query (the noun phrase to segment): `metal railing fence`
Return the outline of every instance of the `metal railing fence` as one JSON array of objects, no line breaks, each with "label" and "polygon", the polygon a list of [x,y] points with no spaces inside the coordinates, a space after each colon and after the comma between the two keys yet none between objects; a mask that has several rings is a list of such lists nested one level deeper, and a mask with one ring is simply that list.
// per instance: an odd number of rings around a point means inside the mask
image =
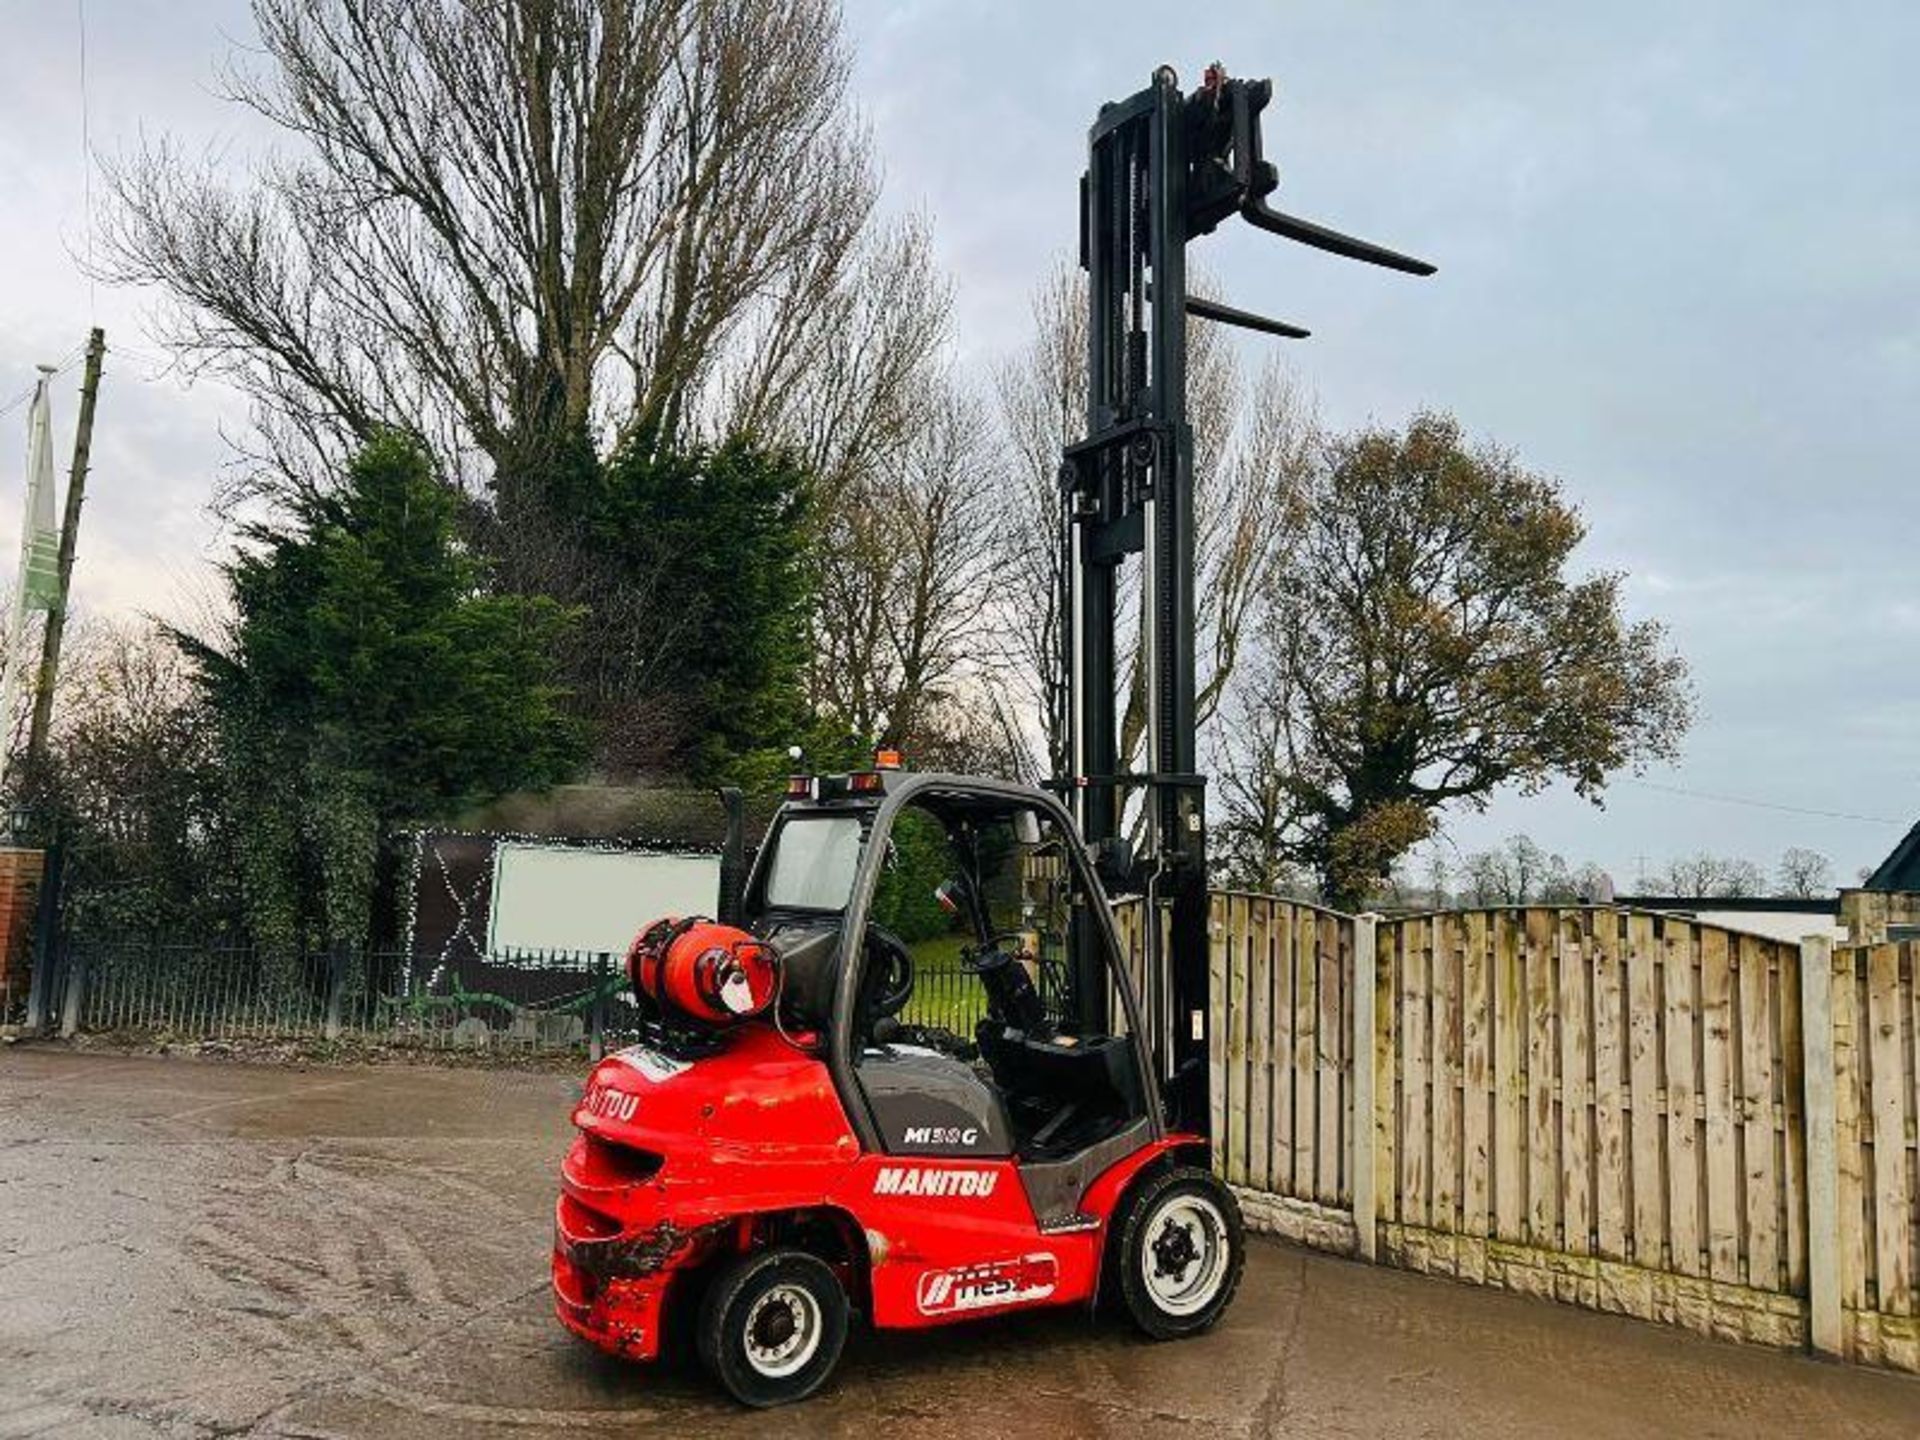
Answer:
[{"label": "metal railing fence", "polygon": [[[346,1038],[444,1048],[514,1048],[532,1051],[602,1050],[638,1037],[640,1020],[619,956],[601,952],[515,950],[452,959],[391,948],[341,947],[278,953],[230,936],[191,939],[121,935],[109,938],[72,937],[58,947],[49,993],[47,1023],[65,1033],[115,1034],[185,1042],[323,1038]],[[918,969],[913,996],[900,1019],[970,1037],[988,1007],[980,978],[945,956]],[[1040,966],[1039,985],[1050,1012],[1059,1015],[1067,1002],[1060,965]]]},{"label": "metal railing fence", "polygon": [[395,949],[348,947],[280,952],[224,937],[192,941],[129,937],[75,938],[62,947],[54,1018],[63,1033],[114,1033],[183,1041],[345,1038],[446,1048],[514,1048],[537,1051],[600,1050],[638,1032],[638,1018],[618,958],[598,952],[518,951],[450,959]]}]

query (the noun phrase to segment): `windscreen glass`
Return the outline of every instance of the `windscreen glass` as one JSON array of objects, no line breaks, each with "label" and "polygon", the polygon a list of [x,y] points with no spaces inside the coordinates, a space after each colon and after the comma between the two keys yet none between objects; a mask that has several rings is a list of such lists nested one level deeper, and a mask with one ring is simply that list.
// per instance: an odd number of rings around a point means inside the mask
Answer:
[{"label": "windscreen glass", "polygon": [[862,847],[863,829],[861,817],[853,815],[822,815],[791,818],[779,828],[765,890],[765,903],[771,907],[842,910],[848,902]]}]

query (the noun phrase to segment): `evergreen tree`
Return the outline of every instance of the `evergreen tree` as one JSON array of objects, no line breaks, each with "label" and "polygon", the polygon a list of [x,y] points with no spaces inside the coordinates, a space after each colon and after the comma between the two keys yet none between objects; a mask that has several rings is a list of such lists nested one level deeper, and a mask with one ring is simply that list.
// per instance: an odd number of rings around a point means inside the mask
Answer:
[{"label": "evergreen tree", "polygon": [[397,821],[430,818],[509,790],[555,783],[579,767],[585,733],[566,712],[556,669],[575,617],[550,600],[486,593],[484,567],[455,540],[455,497],[434,478],[426,454],[411,440],[389,433],[364,447],[338,491],[300,501],[287,524],[250,526],[242,553],[225,568],[235,616],[225,649],[182,637],[218,723],[242,834],[248,910],[256,938],[273,951],[289,951],[317,932],[331,942],[360,942],[370,934],[378,840]]},{"label": "evergreen tree", "polygon": [[[589,543],[605,560],[650,577],[668,662],[654,680],[676,709],[683,763],[700,780],[733,775],[747,755],[789,742],[806,723],[802,685],[812,587],[808,569],[812,487],[807,473],[796,457],[737,436],[717,446],[664,446],[645,439],[623,449],[605,468],[590,512]],[[617,644],[620,637],[600,633],[594,640],[602,648]]]}]

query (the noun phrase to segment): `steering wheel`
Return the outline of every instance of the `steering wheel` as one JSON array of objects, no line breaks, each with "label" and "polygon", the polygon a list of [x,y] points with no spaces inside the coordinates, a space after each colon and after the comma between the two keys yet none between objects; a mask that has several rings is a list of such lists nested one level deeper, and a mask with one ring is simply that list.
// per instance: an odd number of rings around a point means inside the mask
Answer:
[{"label": "steering wheel", "polygon": [[866,969],[861,981],[860,1009],[867,1024],[898,1015],[908,1002],[914,990],[915,976],[911,954],[904,942],[890,931],[877,924],[869,923],[867,930]]},{"label": "steering wheel", "polygon": [[962,970],[975,975],[984,975],[1003,969],[1014,961],[1018,950],[1004,950],[1000,948],[1002,941],[1012,940],[1017,942],[1023,939],[1026,932],[1018,929],[996,932],[989,936],[978,951],[968,951],[961,959],[960,966]]}]

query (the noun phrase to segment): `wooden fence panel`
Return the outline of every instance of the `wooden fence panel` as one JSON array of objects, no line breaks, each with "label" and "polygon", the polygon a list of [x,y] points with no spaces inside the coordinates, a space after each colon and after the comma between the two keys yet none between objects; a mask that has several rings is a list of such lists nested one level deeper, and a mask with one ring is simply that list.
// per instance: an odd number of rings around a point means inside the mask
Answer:
[{"label": "wooden fence panel", "polygon": [[1432,1138],[1430,1095],[1428,1077],[1431,1053],[1428,1031],[1430,937],[1433,929],[1431,920],[1414,920],[1401,927],[1402,1100],[1401,1195],[1400,1215],[1406,1224],[1425,1227],[1431,1224],[1428,1183]]},{"label": "wooden fence panel", "polygon": [[1756,936],[1739,937],[1738,999],[1743,1031],[1740,1049],[1742,1141],[1748,1246],[1748,1283],[1756,1288],[1775,1289],[1780,1284],[1780,1261],[1771,1043],[1772,1019],[1772,990],[1768,943]]},{"label": "wooden fence panel", "polygon": [[1316,984],[1318,1005],[1316,1069],[1318,1134],[1315,1139],[1318,1163],[1313,1197],[1329,1207],[1343,1202],[1342,1177],[1346,1167],[1342,1150],[1343,1086],[1341,1066],[1345,1030],[1343,996],[1345,981],[1341,971],[1344,958],[1350,976],[1351,943],[1343,947],[1341,935],[1343,925],[1350,942],[1351,920],[1325,912],[1317,912],[1318,970]]},{"label": "wooden fence panel", "polygon": [[[1209,1053],[1216,1166],[1231,1184],[1330,1206],[1347,1204],[1351,1197],[1352,1065],[1353,920],[1349,917],[1269,897],[1216,892],[1210,910],[1209,978],[1214,990]],[[1136,975],[1143,917],[1138,901],[1116,906],[1116,922]]]},{"label": "wooden fence panel", "polygon": [[1289,910],[1276,908],[1269,919],[1274,940],[1275,990],[1272,1021],[1274,1032],[1273,1073],[1273,1142],[1270,1165],[1270,1187],[1275,1193],[1294,1194],[1296,1135],[1294,1068],[1296,1052],[1294,995],[1297,971],[1298,929]]},{"label": "wooden fence panel", "polygon": [[[1214,1149],[1215,1168],[1231,1177],[1231,1167],[1227,1160],[1233,1150],[1233,1138],[1228,1129],[1228,1041],[1236,999],[1226,986],[1228,940],[1220,914],[1223,904],[1221,897],[1213,897],[1209,916],[1208,973],[1210,1008],[1208,1031],[1208,1093],[1210,1132],[1219,1142]],[[1164,1036],[1171,1032],[1162,1026],[1157,1032]]]},{"label": "wooden fence panel", "polygon": [[1250,920],[1248,896],[1229,895],[1215,899],[1212,907],[1224,932],[1221,938],[1225,953],[1222,966],[1227,985],[1225,1052],[1228,1060],[1224,1101],[1229,1116],[1223,1165],[1228,1182],[1245,1186],[1249,1167],[1249,1013],[1251,1006],[1248,960]]},{"label": "wooden fence panel", "polygon": [[1657,1268],[1662,1264],[1664,1183],[1661,1161],[1660,1058],[1657,1042],[1658,1018],[1654,916],[1637,912],[1629,917],[1627,979],[1629,1005],[1631,1172],[1633,1259],[1642,1267]]},{"label": "wooden fence panel", "polygon": [[1563,1210],[1564,1248],[1573,1254],[1586,1255],[1592,1248],[1593,1149],[1592,1144],[1593,1109],[1592,1060],[1594,1031],[1591,1005],[1588,957],[1578,915],[1561,915],[1556,925],[1558,1005],[1560,1020],[1561,1125],[1560,1154],[1560,1191]]},{"label": "wooden fence panel", "polygon": [[1373,1053],[1375,1109],[1374,1159],[1376,1219],[1397,1223],[1402,1213],[1395,1181],[1403,1109],[1397,1090],[1396,1059],[1400,1046],[1396,997],[1400,991],[1399,956],[1403,933],[1399,927],[1382,927],[1376,931]]},{"label": "wooden fence panel", "polygon": [[1832,999],[1834,1059],[1836,1075],[1836,1145],[1839,1175],[1838,1196],[1843,1309],[1861,1312],[1872,1309],[1869,1288],[1873,1273],[1874,1254],[1867,1223],[1870,1159],[1863,1146],[1862,1122],[1866,1068],[1862,1063],[1860,968],[1865,957],[1861,950],[1836,948],[1833,953]]},{"label": "wooden fence panel", "polygon": [[1621,1022],[1624,1013],[1619,916],[1607,913],[1595,917],[1593,933],[1595,1120],[1595,1225],[1598,1252],[1605,1258],[1618,1261],[1627,1259],[1629,1199],[1625,1104],[1628,1058]]},{"label": "wooden fence panel", "polygon": [[1793,1294],[1808,1294],[1808,1198],[1805,1069],[1806,1052],[1802,1021],[1801,955],[1796,951],[1781,951],[1783,959],[1791,957],[1791,966],[1780,971],[1776,993],[1779,1017],[1776,1074],[1783,1121],[1782,1224],[1786,1242],[1786,1291]]},{"label": "wooden fence panel", "polygon": [[1705,1042],[1702,1067],[1705,1092],[1709,1273],[1714,1280],[1733,1284],[1739,1281],[1740,1167],[1735,1147],[1733,986],[1730,956],[1735,937],[1714,928],[1701,936],[1701,979]]},{"label": "wooden fence panel", "polygon": [[1559,1208],[1559,1179],[1555,1109],[1556,1028],[1554,946],[1558,929],[1553,911],[1529,910],[1524,919],[1527,1104],[1527,1232],[1529,1243],[1547,1249],[1558,1248]]},{"label": "wooden fence panel", "polygon": [[1495,1218],[1494,1232],[1501,1240],[1524,1241],[1524,1191],[1526,1143],[1524,1117],[1524,1075],[1525,1013],[1520,930],[1510,912],[1497,912],[1492,919],[1494,958],[1493,1025],[1495,1057],[1495,1091],[1493,1182]]},{"label": "wooden fence panel", "polygon": [[1696,1070],[1696,933],[1691,925],[1669,922],[1664,928],[1664,1030],[1666,1046],[1666,1150],[1668,1181],[1669,1264],[1679,1273],[1692,1276],[1702,1274],[1701,1216],[1699,1198],[1703,1192],[1699,1148],[1696,1142],[1696,1098],[1700,1085]]},{"label": "wooden fence panel", "polygon": [[1431,1205],[1433,1228],[1453,1234],[1460,1230],[1462,1051],[1460,983],[1466,935],[1454,916],[1433,921],[1430,961],[1431,1002],[1429,1078],[1432,1098]]},{"label": "wooden fence panel", "polygon": [[[1909,1314],[1920,1316],[1920,945],[1910,942],[1903,945],[1903,980],[1907,996],[1907,1024],[1905,1100],[1907,1107],[1905,1162],[1911,1222],[1910,1275],[1915,1277],[1915,1293],[1911,1296]],[[1916,1368],[1920,1368],[1920,1356],[1915,1356]]]},{"label": "wooden fence panel", "polygon": [[1853,1357],[1913,1370],[1920,1369],[1920,1144],[1920,959],[1920,943],[1905,941],[1833,949],[1831,977],[1840,1304],[1843,1351]]},{"label": "wooden fence panel", "polygon": [[[1375,1042],[1393,1051],[1376,1065],[1396,1113],[1377,1127],[1394,1160],[1382,1168],[1378,1215],[1403,1237],[1387,1251],[1429,1268],[1452,1265],[1472,1279],[1494,1267],[1468,1248],[1412,1242],[1417,1232],[1503,1240],[1532,1251],[1584,1257],[1790,1297],[1806,1293],[1805,1137],[1788,1133],[1804,1115],[1799,1059],[1798,946],[1654,913],[1583,909],[1504,910],[1395,919],[1379,925],[1381,1005]],[[1875,1232],[1887,1247],[1901,1240],[1908,1281],[1897,1298],[1911,1305],[1920,1205],[1910,1201]],[[1910,1110],[1886,1104],[1863,1112],[1879,1122],[1860,1148],[1890,1147],[1896,1123],[1912,1131]],[[1897,1034],[1913,1035],[1915,1002],[1882,986],[1882,1010],[1907,1016]]]},{"label": "wooden fence panel", "polygon": [[1247,1185],[1264,1191],[1271,1186],[1273,1155],[1271,1104],[1273,1085],[1272,1043],[1273,1035],[1273,975],[1271,938],[1272,906],[1254,901],[1249,909],[1247,987],[1247,1055],[1249,1083],[1246,1118],[1247,1148]]},{"label": "wooden fence panel", "polygon": [[[1490,1235],[1491,1162],[1493,1157],[1492,972],[1490,961],[1488,915],[1478,910],[1464,917],[1465,945],[1461,997],[1462,1061],[1461,1233],[1476,1237]],[[1462,917],[1451,917],[1457,929]]]},{"label": "wooden fence panel", "polygon": [[1916,1176],[1915,1133],[1920,1120],[1920,1076],[1916,1075],[1915,1054],[1920,1002],[1915,971],[1920,948],[1908,941],[1835,951],[1835,1059],[1838,1081],[1843,1264],[1850,1259],[1842,1306],[1885,1316],[1910,1317],[1920,1312],[1914,1284],[1920,1212],[1920,1176]]},{"label": "wooden fence panel", "polygon": [[1871,1110],[1875,1267],[1878,1309],[1884,1314],[1911,1314],[1912,1298],[1909,1249],[1911,1224],[1907,1169],[1905,1162],[1907,1111],[1906,1061],[1899,945],[1876,945],[1867,956],[1868,1000],[1867,1046]]},{"label": "wooden fence panel", "polygon": [[1300,1199],[1310,1195],[1315,1176],[1316,1102],[1315,1077],[1317,1057],[1316,1011],[1314,992],[1317,970],[1318,926],[1311,911],[1300,907],[1292,912],[1291,923],[1296,935],[1293,1008],[1294,1062],[1292,1079],[1294,1125],[1293,1148],[1293,1173],[1288,1188],[1280,1192]]}]

